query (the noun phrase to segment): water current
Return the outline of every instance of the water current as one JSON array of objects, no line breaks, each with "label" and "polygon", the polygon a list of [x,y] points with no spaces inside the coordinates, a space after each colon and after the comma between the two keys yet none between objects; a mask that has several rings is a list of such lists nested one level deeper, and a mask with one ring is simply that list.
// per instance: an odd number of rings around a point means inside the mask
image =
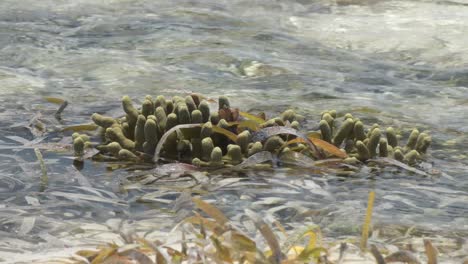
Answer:
[{"label": "water current", "polygon": [[[60,132],[60,128],[75,124],[88,123],[93,112],[119,116],[121,95],[128,95],[138,102],[146,95],[186,95],[193,91],[209,97],[228,95],[233,106],[252,112],[263,110],[273,116],[291,107],[306,117],[305,129],[316,129],[321,110],[335,109],[342,114],[349,112],[370,124],[375,123],[400,129],[405,139],[413,127],[431,133],[433,143],[425,166],[441,172],[426,177],[396,169],[376,173],[366,169],[348,178],[335,175],[317,175],[310,171],[278,169],[234,175],[239,181],[203,194],[202,198],[213,202],[235,221],[246,207],[276,218],[289,228],[304,222],[318,224],[329,238],[357,234],[365,212],[368,191],[376,190],[374,226],[414,227],[427,236],[449,238],[458,243],[452,250],[460,249],[468,237],[468,120],[468,2],[460,0],[447,1],[347,0],[232,1],[86,0],[1,0],[0,8],[0,261],[15,262],[25,257],[108,241],[123,226],[141,233],[150,232],[156,235],[173,227],[175,221],[171,203],[190,182],[149,186],[129,185],[121,179],[132,173],[112,163],[85,161],[83,168],[74,166],[71,150],[53,151],[47,149],[47,144],[57,142],[71,143],[71,132]],[[30,141],[41,139],[42,150],[49,176],[48,188],[41,190],[39,165]],[[59,122],[52,117],[58,106],[44,101],[45,96],[65,98],[69,103]],[[31,122],[38,119],[46,125],[47,133],[28,129]]]}]

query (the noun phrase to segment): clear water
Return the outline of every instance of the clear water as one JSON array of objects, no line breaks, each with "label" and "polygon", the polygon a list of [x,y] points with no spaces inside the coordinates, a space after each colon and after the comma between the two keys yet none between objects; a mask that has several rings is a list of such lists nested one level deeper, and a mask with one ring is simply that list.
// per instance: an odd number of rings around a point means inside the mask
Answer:
[{"label": "clear water", "polygon": [[[234,219],[246,208],[252,208],[264,214],[272,214],[286,224],[312,222],[322,226],[326,235],[334,237],[357,234],[365,209],[368,191],[375,190],[377,195],[374,217],[375,225],[415,226],[423,230],[431,230],[431,235],[462,239],[468,237],[468,165],[466,149],[468,145],[468,4],[463,1],[375,1],[371,0],[309,1],[180,1],[108,0],[104,1],[72,0],[2,0],[0,7],[0,260],[13,261],[26,253],[30,254],[107,241],[123,225],[139,232],[170,229],[175,221],[170,203],[190,182],[145,187],[122,191],[118,182],[132,172],[121,169],[108,170],[112,164],[87,161],[77,177],[70,151],[59,152],[43,150],[49,175],[49,186],[44,192],[40,191],[40,172],[33,149],[24,147],[11,136],[20,136],[30,141],[46,135],[44,142],[70,142],[70,133],[59,133],[59,127],[89,122],[89,116],[96,111],[117,115],[121,112],[119,100],[124,93],[140,101],[146,94],[183,95],[193,91],[212,97],[224,94],[229,96],[233,105],[249,111],[264,110],[273,115],[292,107],[307,117],[306,129],[314,129],[321,110],[336,109],[341,113],[351,112],[369,124],[378,123],[403,129],[405,138],[413,127],[430,132],[434,141],[429,161],[434,168],[450,176],[423,177],[402,171],[388,171],[378,174],[364,171],[350,178],[315,175],[311,172],[279,170],[247,173],[242,185],[227,186],[202,197],[215,203]],[[62,97],[71,102],[59,123],[52,115],[58,106],[43,101],[44,96]],[[25,127],[39,112],[48,134],[33,133]],[[86,200],[84,196],[70,198],[69,193],[103,197],[101,201]],[[161,200],[142,202],[140,197],[151,192]]]}]

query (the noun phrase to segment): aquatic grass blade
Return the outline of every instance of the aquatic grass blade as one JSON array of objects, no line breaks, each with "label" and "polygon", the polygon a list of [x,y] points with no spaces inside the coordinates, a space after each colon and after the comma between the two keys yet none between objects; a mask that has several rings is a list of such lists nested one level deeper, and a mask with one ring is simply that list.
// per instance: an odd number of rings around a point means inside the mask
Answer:
[{"label": "aquatic grass blade", "polygon": [[364,251],[367,249],[367,243],[372,216],[373,207],[375,196],[375,192],[371,191],[368,196],[368,204],[365,219],[363,224],[362,231],[360,246],[361,250]]},{"label": "aquatic grass blade", "polygon": [[273,259],[271,260],[275,263],[281,263],[283,256],[278,240],[271,229],[261,218],[259,218],[261,217],[251,210],[247,209],[245,209],[245,213],[254,223],[256,227],[260,232],[265,239],[271,250]]},{"label": "aquatic grass blade", "polygon": [[437,248],[435,248],[430,240],[426,239],[422,240],[424,241],[425,252],[428,259],[428,264],[436,264],[438,263],[438,259],[437,258],[438,252]]},{"label": "aquatic grass blade", "polygon": [[230,126],[237,126],[237,128],[247,128],[253,131],[258,131],[259,129],[258,123],[254,121],[250,120],[242,120],[244,121],[240,121],[228,122],[229,127]]},{"label": "aquatic grass blade", "polygon": [[197,208],[198,208],[217,221],[220,225],[224,225],[225,224],[229,221],[228,219],[219,209],[212,205],[198,198],[193,197],[192,200]]},{"label": "aquatic grass blade", "polygon": [[39,162],[41,170],[41,181],[40,179],[41,186],[40,188],[42,192],[43,191],[47,188],[48,184],[48,178],[47,171],[44,160],[42,154],[38,148],[35,148],[34,151],[37,158]]},{"label": "aquatic grass blade", "polygon": [[346,158],[348,157],[346,153],[342,151],[334,145],[327,142],[323,140],[316,138],[313,137],[309,137],[309,140],[315,144],[315,146],[316,146],[333,155],[339,158]]},{"label": "aquatic grass blade", "polygon": [[388,163],[398,167],[414,173],[419,174],[423,176],[427,176],[427,173],[405,164],[401,162],[391,158],[385,157],[381,157],[379,158],[370,160],[368,161],[373,161],[382,163]]},{"label": "aquatic grass blade", "polygon": [[225,136],[229,139],[234,142],[236,142],[237,138],[237,135],[230,131],[223,128],[217,126],[213,126],[212,128],[213,132],[221,134]]}]

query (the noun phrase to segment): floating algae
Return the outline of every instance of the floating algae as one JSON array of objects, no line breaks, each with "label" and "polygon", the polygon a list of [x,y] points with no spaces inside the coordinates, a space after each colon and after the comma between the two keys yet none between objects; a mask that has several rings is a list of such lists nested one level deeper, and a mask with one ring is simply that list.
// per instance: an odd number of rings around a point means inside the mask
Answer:
[{"label": "floating algae", "polygon": [[[206,100],[196,93],[185,97],[175,96],[170,100],[158,95],[154,101],[151,96],[146,96],[141,107],[137,110],[129,96],[122,97],[122,106],[126,116],[119,118],[111,118],[96,113],[90,118],[104,131],[102,144],[96,147],[102,154],[112,156],[120,160],[133,161],[157,162],[161,160],[187,162],[197,166],[210,167],[235,166],[258,152],[267,151],[277,155],[286,151],[300,152],[313,160],[317,160],[335,156],[342,159],[343,163],[355,164],[377,158],[390,158],[413,166],[423,159],[431,142],[430,136],[415,129],[411,133],[404,147],[398,147],[399,136],[391,126],[385,129],[374,123],[367,131],[362,121],[348,112],[340,123],[335,110],[326,111],[322,113],[318,126],[318,130],[305,133],[298,131],[304,117],[289,108],[278,117],[267,119],[232,108],[228,98],[222,95],[219,99],[217,111],[213,111]],[[90,138],[85,138],[80,135],[74,135],[75,156],[80,156]],[[305,134],[314,136],[308,138]]]}]

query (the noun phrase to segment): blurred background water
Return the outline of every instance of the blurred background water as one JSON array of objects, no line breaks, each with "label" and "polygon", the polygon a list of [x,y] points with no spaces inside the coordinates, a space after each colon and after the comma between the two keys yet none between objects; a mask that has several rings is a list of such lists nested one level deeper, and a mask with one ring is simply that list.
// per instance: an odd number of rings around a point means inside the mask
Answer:
[{"label": "blurred background water", "polygon": [[[460,0],[447,1],[347,0],[246,1],[62,0],[1,0],[0,8],[0,261],[13,261],[24,253],[30,254],[96,243],[109,238],[103,233],[116,233],[120,225],[142,232],[167,229],[173,226],[174,218],[170,202],[178,196],[180,189],[150,187],[126,192],[118,191],[119,179],[131,173],[122,169],[110,170],[108,164],[87,161],[80,175],[73,166],[70,152],[43,151],[49,174],[49,188],[40,193],[40,174],[33,149],[21,147],[23,143],[14,136],[32,140],[45,135],[44,142],[71,142],[69,133],[62,133],[53,128],[90,122],[89,116],[97,111],[118,116],[121,95],[129,95],[138,102],[147,94],[173,96],[196,92],[215,98],[219,95],[229,95],[232,105],[248,111],[264,110],[273,116],[291,107],[307,117],[305,129],[315,129],[321,110],[335,109],[342,114],[350,111],[370,125],[375,122],[400,129],[405,139],[413,127],[432,134],[433,142],[428,165],[448,175],[427,177],[392,171],[378,174],[364,171],[348,179],[333,175],[319,176],[307,171],[288,171],[250,172],[242,187],[223,188],[204,196],[234,218],[247,207],[275,216],[289,227],[305,222],[318,224],[327,236],[338,237],[357,233],[365,210],[368,191],[375,190],[377,195],[374,217],[374,225],[413,226],[461,242],[468,236],[468,186],[466,149],[468,145],[468,2]],[[52,117],[57,107],[43,100],[44,96],[62,97],[70,102],[60,123]],[[31,120],[42,119],[51,133],[38,135],[25,128]],[[155,191],[159,197],[142,204],[140,197]],[[88,200],[68,194],[102,196],[102,201]]]}]

